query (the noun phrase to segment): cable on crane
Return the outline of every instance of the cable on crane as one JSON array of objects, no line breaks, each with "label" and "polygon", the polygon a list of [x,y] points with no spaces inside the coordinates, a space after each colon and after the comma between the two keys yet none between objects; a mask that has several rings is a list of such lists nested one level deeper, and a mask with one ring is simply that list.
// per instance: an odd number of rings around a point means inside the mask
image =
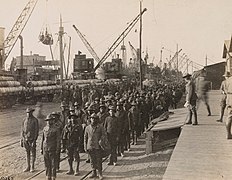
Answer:
[{"label": "cable on crane", "polygon": [[52,34],[50,30],[50,28],[47,22],[48,13],[47,12],[48,6],[47,8],[48,1],[46,0],[46,13],[45,22],[39,35],[39,41],[41,42],[45,45],[53,45],[53,39]]}]

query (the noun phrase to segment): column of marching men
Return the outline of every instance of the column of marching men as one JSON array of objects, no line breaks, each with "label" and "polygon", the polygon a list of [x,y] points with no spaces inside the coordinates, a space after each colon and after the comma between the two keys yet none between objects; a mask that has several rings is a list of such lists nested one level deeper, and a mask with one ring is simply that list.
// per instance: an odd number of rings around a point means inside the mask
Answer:
[{"label": "column of marching men", "polygon": [[[64,97],[60,105],[61,112],[51,112],[45,119],[46,124],[43,131],[41,146],[41,152],[44,157],[46,175],[47,179],[56,179],[56,173],[60,171],[60,153],[67,153],[69,168],[67,174],[76,176],[80,175],[79,167],[80,163],[80,158],[79,153],[87,153],[88,155],[86,162],[91,164],[92,173],[88,178],[94,178],[98,175],[99,179],[103,179],[102,172],[102,148],[99,142],[106,137],[111,147],[109,154],[108,161],[108,165],[117,165],[117,157],[120,156],[124,157],[126,151],[131,151],[131,145],[136,145],[139,138],[148,127],[150,120],[157,117],[169,109],[170,105],[175,108],[183,93],[183,86],[179,84],[171,85],[158,85],[155,87],[147,88],[143,91],[139,91],[132,86],[111,85],[98,88],[93,86],[91,89],[83,89],[81,93],[77,93],[77,88],[73,88],[73,92],[66,94],[69,97]],[[27,156],[27,168],[23,171],[34,171],[34,167],[36,143],[39,131],[39,127],[43,122],[37,119],[33,115],[34,108],[27,108],[27,117],[23,121],[21,137],[21,146],[26,148]],[[32,165],[30,161],[30,152],[32,152]]]}]

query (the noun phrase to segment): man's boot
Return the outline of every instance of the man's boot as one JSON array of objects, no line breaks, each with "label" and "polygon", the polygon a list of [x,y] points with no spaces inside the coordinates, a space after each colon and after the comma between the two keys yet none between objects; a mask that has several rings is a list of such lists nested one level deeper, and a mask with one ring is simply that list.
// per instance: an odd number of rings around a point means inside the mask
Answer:
[{"label": "man's boot", "polygon": [[35,161],[35,157],[32,157],[32,165],[30,171],[30,172],[34,172],[34,167]]},{"label": "man's boot", "polygon": [[73,165],[73,161],[72,160],[68,160],[70,169],[69,170],[66,174],[70,175],[74,174]]},{"label": "man's boot", "polygon": [[192,111],[189,111],[187,115],[186,122],[185,124],[192,124]]},{"label": "man's boot", "polygon": [[229,119],[229,121],[226,125],[227,135],[227,139],[232,139],[231,130],[231,121]]},{"label": "man's boot", "polygon": [[97,175],[96,170],[92,170],[92,172],[90,176],[89,177],[89,178],[93,178],[97,177]]},{"label": "man's boot", "polygon": [[76,171],[75,169],[75,174],[73,175],[78,176],[80,174],[79,169],[79,162],[77,162]]},{"label": "man's boot", "polygon": [[26,172],[30,171],[30,153],[27,153],[27,167],[22,171]]},{"label": "man's boot", "polygon": [[102,180],[103,179],[102,170],[98,170],[99,179]]},{"label": "man's boot", "polygon": [[207,105],[208,116],[211,116],[211,111],[209,105]]},{"label": "man's boot", "polygon": [[192,125],[198,125],[197,116],[197,114],[196,109],[193,113],[193,120],[194,118]]}]

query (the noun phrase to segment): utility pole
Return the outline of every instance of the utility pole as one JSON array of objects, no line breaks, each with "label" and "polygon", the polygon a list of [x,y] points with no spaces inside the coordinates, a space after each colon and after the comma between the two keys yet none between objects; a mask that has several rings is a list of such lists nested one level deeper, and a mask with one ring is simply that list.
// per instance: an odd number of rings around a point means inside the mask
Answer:
[{"label": "utility pole", "polygon": [[205,65],[206,67],[207,65],[207,56],[206,54]]},{"label": "utility pole", "polygon": [[20,69],[23,69],[23,38],[20,34],[19,36],[20,42]]},{"label": "utility pole", "polygon": [[177,51],[176,55],[177,53],[176,66],[177,76],[177,80],[179,80],[179,76],[178,69],[179,68],[178,65],[179,67],[178,62],[179,64],[178,59],[179,54],[178,49],[178,43],[177,46]]},{"label": "utility pole", "polygon": [[139,41],[139,62],[140,76],[140,80],[139,84],[140,86],[140,90],[144,89],[143,88],[142,83],[142,0],[140,0],[140,26]]},{"label": "utility pole", "polygon": [[188,61],[189,59],[187,57],[186,61],[187,67],[187,74],[188,72],[188,64],[189,66]]},{"label": "utility pole", "polygon": [[162,54],[163,50],[162,52],[163,47],[160,52],[160,61],[159,64],[161,70],[162,68]]},{"label": "utility pole", "polygon": [[64,62],[63,56],[64,58],[63,53],[63,42],[62,40],[64,32],[64,27],[62,27],[62,19],[60,14],[60,20],[59,35],[59,39],[60,53],[60,82],[62,85],[63,81],[63,60]]}]

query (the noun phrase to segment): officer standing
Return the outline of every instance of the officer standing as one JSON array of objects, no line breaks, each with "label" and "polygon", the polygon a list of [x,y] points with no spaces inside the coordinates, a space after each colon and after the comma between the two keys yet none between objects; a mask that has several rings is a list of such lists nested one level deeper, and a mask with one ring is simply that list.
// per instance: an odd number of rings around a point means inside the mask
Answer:
[{"label": "officer standing", "polygon": [[98,117],[96,114],[92,114],[90,117],[90,124],[86,127],[84,135],[84,147],[86,152],[88,152],[90,159],[92,170],[92,174],[88,177],[90,178],[94,178],[98,175],[97,174],[96,170],[98,170],[99,175],[99,179],[103,179],[102,172],[102,160],[101,149],[99,143],[99,142],[102,137],[102,136],[106,136],[106,133],[103,127],[103,126],[98,123]]},{"label": "officer standing", "polygon": [[[195,85],[191,79],[191,75],[189,74],[187,74],[184,76],[183,77],[187,83],[186,86],[186,102],[184,106],[187,108],[188,108],[188,112],[186,124],[198,125],[197,116],[196,106],[197,96],[195,90]],[[192,117],[193,115],[193,119],[192,121]]]},{"label": "officer standing", "polygon": [[[68,161],[70,169],[69,170],[66,174],[70,175],[74,174],[75,176],[79,175],[79,167],[80,159],[79,152],[79,148],[81,140],[81,138],[83,134],[82,126],[78,122],[78,117],[76,114],[72,114],[69,118],[70,122],[64,127],[63,134],[63,140],[67,141],[66,142],[67,148]],[[75,171],[75,175],[74,173],[73,166],[74,157],[77,163]]]},{"label": "officer standing", "polygon": [[138,105],[134,102],[132,102],[131,105],[131,107],[128,113],[128,114],[129,130],[132,136],[132,145],[136,145],[137,144],[137,140],[139,135],[139,112],[136,106]]},{"label": "officer standing", "polygon": [[225,81],[224,79],[221,84],[220,89],[222,95],[220,105],[221,106],[220,113],[220,118],[216,121],[218,122],[222,122],[223,120],[224,113],[226,106],[226,100],[227,94],[226,85],[226,81],[230,76],[230,72],[225,72],[225,74],[223,76],[225,77]]},{"label": "officer standing", "polygon": [[118,119],[115,115],[115,112],[116,110],[114,106],[110,106],[109,109],[109,114],[110,114],[107,118],[106,116],[104,127],[106,131],[107,135],[107,137],[109,141],[111,148],[111,152],[109,157],[109,161],[108,165],[113,165],[115,166],[117,162],[117,150],[116,152],[118,139],[119,132],[118,123]]},{"label": "officer standing", "polygon": [[198,99],[197,109],[199,107],[200,101],[203,101],[207,108],[208,114],[208,116],[211,116],[211,112],[208,100],[209,83],[210,82],[205,80],[206,72],[205,70],[202,70],[200,75],[201,76],[196,79],[196,88]]},{"label": "officer standing", "polygon": [[58,112],[52,112],[51,114],[54,118],[54,126],[57,130],[58,140],[58,145],[56,153],[56,168],[57,172],[59,172],[60,166],[60,161],[61,145],[61,137],[63,129],[63,125],[60,118],[60,113]]},{"label": "officer standing", "polygon": [[124,150],[126,142],[126,131],[128,124],[128,117],[126,112],[123,108],[123,104],[121,102],[117,102],[116,112],[115,115],[118,119],[118,129],[119,133],[118,148],[118,155],[123,157],[124,155]]},{"label": "officer standing", "polygon": [[227,135],[227,139],[232,139],[231,129],[232,119],[232,76],[230,77],[226,80],[225,86],[227,87],[225,87],[227,95],[226,100],[226,105],[228,114],[226,124]]},{"label": "officer standing", "polygon": [[[31,108],[27,108],[26,110],[27,116],[23,121],[22,125],[21,136],[21,147],[23,147],[26,149],[27,157],[27,167],[24,171],[24,172],[31,171],[29,172],[34,172],[34,165],[36,157],[36,142],[38,137],[39,129],[38,119],[36,119],[33,115],[33,111],[35,110]],[[31,152],[32,154],[32,164],[30,167],[30,162]]]},{"label": "officer standing", "polygon": [[54,116],[50,115],[48,115],[45,120],[46,122],[47,120],[47,125],[44,127],[43,132],[42,140],[41,145],[41,154],[45,155],[44,156],[44,159],[46,176],[48,180],[55,180],[56,178],[56,166],[57,168],[56,161],[56,155],[58,150],[60,150],[59,145],[60,147],[59,138],[59,133],[57,129],[54,124],[55,119]]}]

